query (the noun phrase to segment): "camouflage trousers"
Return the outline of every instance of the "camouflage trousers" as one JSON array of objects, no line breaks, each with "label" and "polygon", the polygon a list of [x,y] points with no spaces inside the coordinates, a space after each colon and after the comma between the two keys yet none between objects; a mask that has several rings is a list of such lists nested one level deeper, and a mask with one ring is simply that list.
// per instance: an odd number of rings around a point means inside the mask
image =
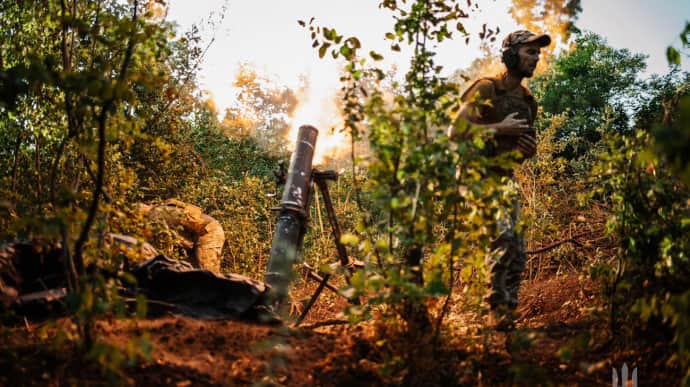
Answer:
[{"label": "camouflage trousers", "polygon": [[525,244],[523,234],[517,230],[520,208],[517,194],[514,195],[511,206],[496,223],[496,231],[498,235],[491,243],[491,253],[487,258],[487,264],[491,273],[491,293],[488,300],[492,310],[502,306],[506,306],[511,309],[516,309],[518,302],[518,295],[522,273],[526,264]]},{"label": "camouflage trousers", "polygon": [[195,266],[211,271],[215,273],[219,273],[221,268],[221,257],[223,245],[225,240],[224,233],[221,224],[214,220],[204,226],[203,234],[200,235],[194,246],[194,257],[197,262],[194,262]]}]

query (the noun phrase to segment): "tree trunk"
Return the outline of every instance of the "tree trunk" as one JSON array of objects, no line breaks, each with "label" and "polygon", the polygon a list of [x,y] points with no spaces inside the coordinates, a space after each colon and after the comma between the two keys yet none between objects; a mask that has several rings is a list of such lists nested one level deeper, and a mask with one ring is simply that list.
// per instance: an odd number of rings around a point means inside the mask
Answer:
[{"label": "tree trunk", "polygon": [[[404,317],[407,323],[407,338],[409,351],[407,355],[407,373],[403,385],[418,386],[425,385],[429,382],[430,372],[433,368],[433,332],[432,325],[424,299],[415,299],[408,296],[404,302]],[[406,262],[411,278],[412,282],[419,286],[423,286],[423,273],[421,260],[423,256],[423,249],[416,245],[410,249],[406,255]]]},{"label": "tree trunk", "polygon": [[413,300],[408,297],[405,301],[404,311],[407,324],[407,347],[408,351],[406,358],[407,373],[403,381],[403,385],[414,386],[438,385],[433,379],[438,378],[438,374],[434,372],[434,336],[432,330],[432,326],[426,305],[422,300]]},{"label": "tree trunk", "polygon": [[22,136],[21,130],[18,128],[15,146],[14,153],[14,158],[12,172],[12,192],[16,193],[17,171],[18,171],[19,155]]},{"label": "tree trunk", "polygon": [[423,251],[421,247],[414,245],[406,255],[406,263],[412,277],[412,282],[420,286],[424,285],[423,284],[423,276],[422,263]]}]

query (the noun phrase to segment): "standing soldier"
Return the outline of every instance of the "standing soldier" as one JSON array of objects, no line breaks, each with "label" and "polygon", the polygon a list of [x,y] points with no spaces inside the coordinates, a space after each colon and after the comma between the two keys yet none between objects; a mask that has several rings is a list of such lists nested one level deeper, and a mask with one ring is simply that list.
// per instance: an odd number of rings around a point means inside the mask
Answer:
[{"label": "standing soldier", "polygon": [[[504,72],[499,75],[481,78],[471,85],[461,98],[464,104],[458,116],[471,122],[491,129],[494,133],[494,143],[487,146],[488,157],[494,157],[512,151],[519,151],[519,162],[536,155],[536,133],[533,126],[537,111],[537,104],[530,90],[521,84],[522,80],[532,76],[539,60],[541,48],[550,45],[552,39],[547,35],[537,35],[524,29],[509,34],[504,40],[502,46],[502,60],[506,68]],[[493,253],[489,260],[492,290],[488,300],[491,308],[494,324],[500,329],[510,329],[513,325],[514,312],[518,303],[518,294],[521,277],[526,261],[523,235],[516,230],[519,212],[519,205],[516,194],[512,201],[512,207],[507,215],[496,223],[498,237],[492,243]],[[499,175],[509,179],[509,184],[514,187],[513,170],[499,167],[492,170]],[[449,136],[453,137],[457,133],[451,132]]]},{"label": "standing soldier", "polygon": [[219,222],[204,213],[199,207],[173,199],[169,199],[162,204],[153,206],[141,204],[139,209],[152,220],[159,222],[176,232],[178,236],[178,242],[186,249],[190,251],[190,257],[194,266],[219,274],[222,249],[225,240],[223,229]]}]

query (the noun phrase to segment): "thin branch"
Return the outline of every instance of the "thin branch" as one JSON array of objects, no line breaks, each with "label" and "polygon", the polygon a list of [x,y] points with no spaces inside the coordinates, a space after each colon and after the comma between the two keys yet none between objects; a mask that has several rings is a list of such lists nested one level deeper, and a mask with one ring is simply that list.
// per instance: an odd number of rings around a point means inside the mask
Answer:
[{"label": "thin branch", "polygon": [[444,301],[440,314],[437,320],[433,338],[434,348],[436,348],[440,335],[442,323],[446,316],[450,310],[450,301],[452,297],[455,281],[455,272],[453,262],[453,258],[455,254],[455,243],[453,243],[455,236],[455,231],[457,227],[458,211],[458,205],[456,202],[453,207],[453,220],[449,235],[450,235],[449,240],[451,244],[451,248],[449,254],[449,285],[448,295]]},{"label": "thin branch", "polygon": [[13,165],[12,170],[12,192],[16,193],[16,189],[17,175],[19,159],[20,147],[22,138],[21,133],[22,135],[21,128],[17,127],[17,136],[15,145],[15,149]]},{"label": "thin branch", "polygon": [[[106,124],[108,113],[110,109],[114,106],[116,93],[113,93],[113,96],[104,102],[98,118],[98,135],[99,139],[98,154],[96,185],[87,218],[80,234],[79,238],[75,244],[75,263],[80,274],[84,273],[83,247],[88,237],[89,232],[93,224],[98,208],[102,191],[105,169]],[[135,43],[135,37],[138,6],[138,0],[134,0],[132,22],[133,26],[132,34],[129,39],[122,65],[115,88],[117,89],[126,79],[126,73],[132,57]]]},{"label": "thin branch", "polygon": [[40,138],[40,131],[36,128],[34,128],[35,150],[35,158],[36,178],[37,198],[39,202],[41,201],[42,193],[41,165],[41,159],[40,155],[41,151]]},{"label": "thin branch", "polygon": [[[50,200],[52,205],[56,207],[56,197],[57,173],[58,168],[63,155],[66,144],[77,132],[72,107],[72,99],[69,91],[65,88],[64,95],[65,110],[67,117],[68,132],[66,137],[62,139],[59,145],[51,167],[50,178]],[[65,21],[66,11],[66,7],[65,0],[61,0],[62,32],[62,42],[61,49],[63,65],[63,72],[68,73],[71,69],[71,58],[67,49],[67,38],[68,28]]]},{"label": "thin branch", "polygon": [[587,235],[587,233],[583,233],[573,236],[573,237],[558,241],[542,248],[536,250],[528,251],[524,252],[529,255],[534,255],[539,254],[550,251],[563,244],[568,243],[572,243],[580,247],[584,247],[584,245],[576,239],[582,236]]},{"label": "thin branch", "polygon": [[[63,138],[59,144],[51,167],[50,180],[50,201],[54,208],[56,206],[57,172],[58,167],[63,155],[65,146],[67,142],[70,138],[69,134]],[[68,111],[68,122],[70,114]],[[67,96],[64,97],[67,99]]]},{"label": "thin branch", "polygon": [[345,325],[349,323],[347,320],[331,319],[332,320],[327,320],[318,322],[313,324],[306,325],[302,325],[301,328],[304,329],[315,329],[320,327],[336,325]]},{"label": "thin branch", "polygon": [[[90,167],[88,158],[83,154],[82,155],[82,160],[84,164],[85,169],[88,175],[91,179],[94,184],[97,184],[97,178],[94,174]],[[112,201],[111,197],[108,194],[105,190],[101,190],[104,197],[105,202],[107,203],[111,203]]]}]

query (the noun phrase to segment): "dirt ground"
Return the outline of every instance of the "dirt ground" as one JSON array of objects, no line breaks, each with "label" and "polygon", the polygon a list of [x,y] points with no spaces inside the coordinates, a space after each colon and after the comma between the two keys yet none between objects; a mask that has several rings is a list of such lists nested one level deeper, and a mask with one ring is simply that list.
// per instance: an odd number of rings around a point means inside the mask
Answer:
[{"label": "dirt ground", "polygon": [[[395,359],[382,343],[379,331],[371,322],[352,325],[338,323],[345,318],[340,314],[345,302],[326,290],[301,327],[266,326],[234,321],[204,321],[169,315],[140,321],[128,320],[100,321],[96,330],[103,341],[125,349],[133,338],[145,335],[152,346],[152,360],[123,368],[120,381],[127,385],[154,386],[226,386],[255,384],[297,386],[358,386],[402,384],[404,379],[395,368]],[[590,281],[572,274],[549,277],[523,285],[517,330],[510,335],[486,328],[480,317],[453,308],[447,319],[440,344],[435,348],[427,385],[532,385],[611,386],[611,367],[620,368],[624,362],[631,368],[638,367],[639,385],[678,385],[679,371],[659,362],[658,355],[668,342],[654,346],[627,344],[625,350],[614,341],[603,340],[607,327],[595,325],[593,317],[601,304],[598,286]],[[0,339],[0,386],[41,385],[103,385],[108,381],[97,364],[78,364],[69,351],[55,352],[50,345],[55,340],[42,338],[40,324],[27,322],[23,325],[6,330]],[[297,297],[306,297],[312,289],[310,284]],[[325,321],[333,325],[318,326]]]}]

